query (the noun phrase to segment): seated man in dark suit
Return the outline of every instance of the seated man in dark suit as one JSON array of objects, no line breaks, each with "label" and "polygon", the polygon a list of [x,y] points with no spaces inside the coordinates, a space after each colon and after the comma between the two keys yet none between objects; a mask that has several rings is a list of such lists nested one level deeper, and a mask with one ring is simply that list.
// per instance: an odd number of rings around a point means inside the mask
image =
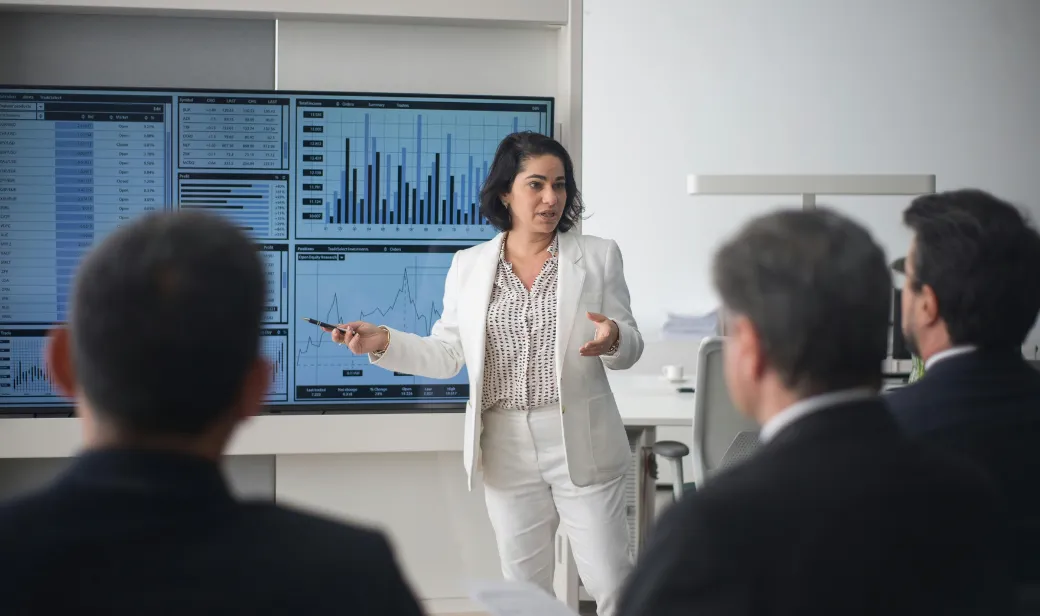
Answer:
[{"label": "seated man in dark suit", "polygon": [[878,395],[886,353],[891,280],[882,250],[862,227],[828,210],[777,212],[752,221],[716,254],[713,273],[728,331],[724,346],[724,371],[733,403],[760,423],[763,444],[752,458],[715,476],[662,514],[622,596],[621,616],[796,614],[802,616],[1003,614],[1011,596],[1003,559],[997,551],[1001,512],[994,488],[974,466],[925,451],[904,437]]},{"label": "seated man in dark suit", "polygon": [[311,614],[420,615],[420,610],[386,539],[380,534],[265,503],[240,502],[229,491],[218,464],[236,426],[260,410],[272,373],[258,349],[266,278],[253,242],[224,220],[200,214],[155,214],[117,230],[88,256],[77,273],[69,327],[54,330],[46,353],[51,377],[75,402],[85,436],[85,449],[51,486],[0,507],[0,613],[24,616],[42,614],[168,615]]},{"label": "seated man in dark suit", "polygon": [[904,221],[915,233],[907,256],[893,265],[905,274],[902,296],[903,333],[909,350],[925,361],[926,373],[920,381],[885,396],[898,422],[912,438],[968,456],[991,474],[1009,505],[1017,576],[1022,583],[1040,586],[1040,373],[1024,360],[1021,348],[1040,311],[1040,237],[1014,206],[978,190],[961,190],[918,197],[904,213]]}]

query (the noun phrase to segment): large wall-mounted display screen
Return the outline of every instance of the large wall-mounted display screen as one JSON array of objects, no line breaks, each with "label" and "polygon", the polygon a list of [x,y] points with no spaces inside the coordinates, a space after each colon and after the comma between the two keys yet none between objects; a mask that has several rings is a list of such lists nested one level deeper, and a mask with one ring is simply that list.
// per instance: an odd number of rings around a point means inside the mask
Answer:
[{"label": "large wall-mounted display screen", "polygon": [[553,135],[552,98],[268,91],[242,92],[0,86],[0,414],[68,406],[52,387],[42,357],[47,330],[67,318],[72,280],[83,254],[114,229],[146,211],[198,208],[228,217],[254,237],[268,272],[268,299],[261,347],[276,367],[268,396],[271,410],[420,412],[459,408],[468,396],[466,372],[444,382],[386,371],[332,344],[327,335],[301,317],[339,323],[362,319],[425,335],[439,316],[446,272],[455,251],[491,238],[496,232],[479,214],[479,192],[499,142],[511,132],[528,130]]}]

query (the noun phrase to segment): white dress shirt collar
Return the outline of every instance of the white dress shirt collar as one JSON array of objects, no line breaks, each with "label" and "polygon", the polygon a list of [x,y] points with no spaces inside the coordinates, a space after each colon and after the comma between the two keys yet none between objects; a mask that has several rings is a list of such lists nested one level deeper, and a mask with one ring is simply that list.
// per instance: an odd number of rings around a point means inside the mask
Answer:
[{"label": "white dress shirt collar", "polygon": [[970,345],[962,345],[958,346],[955,346],[937,353],[928,359],[925,363],[925,370],[930,369],[935,363],[951,357],[975,351],[977,347]]},{"label": "white dress shirt collar", "polygon": [[760,440],[764,443],[769,442],[783,429],[802,418],[812,413],[841,404],[861,400],[866,400],[876,396],[877,392],[870,388],[857,388],[831,392],[803,399],[791,405],[770,418],[762,427],[760,433]]}]

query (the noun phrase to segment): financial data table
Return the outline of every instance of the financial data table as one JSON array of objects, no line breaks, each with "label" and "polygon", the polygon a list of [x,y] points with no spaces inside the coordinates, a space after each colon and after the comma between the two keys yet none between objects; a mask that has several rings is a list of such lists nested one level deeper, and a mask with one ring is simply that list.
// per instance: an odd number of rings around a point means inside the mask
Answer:
[{"label": "financial data table", "polygon": [[113,103],[104,95],[84,95],[59,101],[0,102],[0,323],[51,323],[65,320],[73,272],[89,248],[101,237],[146,212],[165,208],[167,189],[164,171],[169,140],[164,126],[168,97],[121,98]]},{"label": "financial data table", "polygon": [[289,166],[288,141],[288,99],[230,98],[209,97],[205,98],[181,97],[179,102],[180,167],[188,168],[288,170]]}]

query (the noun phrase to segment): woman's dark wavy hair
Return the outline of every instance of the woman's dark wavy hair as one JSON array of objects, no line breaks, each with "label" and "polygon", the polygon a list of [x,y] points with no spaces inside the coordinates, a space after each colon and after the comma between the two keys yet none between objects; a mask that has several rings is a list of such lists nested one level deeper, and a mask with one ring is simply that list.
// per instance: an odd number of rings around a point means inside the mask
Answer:
[{"label": "woman's dark wavy hair", "polygon": [[561,160],[565,170],[566,202],[556,230],[566,232],[575,226],[581,218],[584,208],[574,175],[573,163],[569,154],[561,144],[550,137],[534,132],[527,131],[510,134],[500,143],[480,195],[480,214],[501,231],[509,231],[512,227],[512,219],[510,211],[502,202],[501,195],[509,192],[525,161],[529,159],[545,155],[552,155]]}]

